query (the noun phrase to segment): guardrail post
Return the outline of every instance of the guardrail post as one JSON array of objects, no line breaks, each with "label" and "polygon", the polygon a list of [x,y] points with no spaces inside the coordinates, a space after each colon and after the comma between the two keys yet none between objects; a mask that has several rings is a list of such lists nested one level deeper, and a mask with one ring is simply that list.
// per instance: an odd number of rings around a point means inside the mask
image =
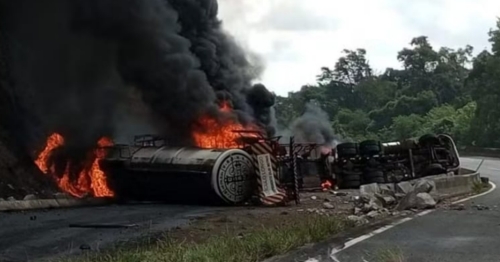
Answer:
[{"label": "guardrail post", "polygon": [[292,166],[293,182],[294,192],[295,202],[297,205],[300,204],[300,199],[299,184],[298,180],[297,163],[297,154],[293,151],[295,151],[295,145],[294,138],[292,135],[290,138],[290,154],[289,152],[292,162]]},{"label": "guardrail post", "polygon": [[480,163],[475,172],[477,173],[485,160],[486,159],[482,159]]}]

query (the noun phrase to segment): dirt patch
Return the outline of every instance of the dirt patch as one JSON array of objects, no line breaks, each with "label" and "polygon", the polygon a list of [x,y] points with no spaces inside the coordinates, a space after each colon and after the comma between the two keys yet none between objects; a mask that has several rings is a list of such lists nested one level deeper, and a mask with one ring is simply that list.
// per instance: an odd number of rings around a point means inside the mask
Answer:
[{"label": "dirt patch", "polygon": [[231,234],[232,235],[242,237],[248,233],[259,229],[277,227],[288,226],[306,217],[313,216],[324,216],[344,218],[353,213],[354,199],[358,194],[358,190],[343,190],[338,192],[343,196],[337,196],[329,192],[309,192],[301,194],[301,201],[300,205],[291,204],[285,207],[271,207],[267,208],[255,207],[238,208],[201,218],[193,219],[189,225],[177,228],[167,233],[168,237],[174,239],[182,239],[187,242],[193,242],[200,243],[215,235]]}]

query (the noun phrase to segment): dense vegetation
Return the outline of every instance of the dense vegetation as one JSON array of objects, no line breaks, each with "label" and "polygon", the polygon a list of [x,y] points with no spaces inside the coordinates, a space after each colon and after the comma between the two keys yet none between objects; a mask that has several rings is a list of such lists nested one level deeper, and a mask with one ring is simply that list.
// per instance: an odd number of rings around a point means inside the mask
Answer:
[{"label": "dense vegetation", "polygon": [[366,58],[367,51],[363,49],[345,50],[343,55],[336,63],[334,68],[322,68],[315,85],[303,86],[300,91],[289,93],[288,97],[277,97],[276,108],[278,124],[281,128],[288,127],[294,119],[302,114],[307,103],[314,103],[325,111],[330,116],[331,124],[337,135],[344,139],[357,141],[368,139],[392,140],[417,136],[428,133],[446,133],[452,135],[459,144],[493,147],[500,147],[500,19],[495,28],[489,31],[489,39],[492,51],[483,51],[474,57],[472,53],[474,47],[468,46],[456,50],[444,47],[438,50],[434,49],[430,44],[427,37],[422,36],[412,39],[410,48],[405,48],[397,53],[397,58],[402,64],[402,69],[387,68],[382,74],[375,74]]}]

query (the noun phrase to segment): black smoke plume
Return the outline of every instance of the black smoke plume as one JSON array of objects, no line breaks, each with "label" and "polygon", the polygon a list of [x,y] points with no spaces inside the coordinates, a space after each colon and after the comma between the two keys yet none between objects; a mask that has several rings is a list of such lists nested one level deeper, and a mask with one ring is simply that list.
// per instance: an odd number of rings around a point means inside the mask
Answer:
[{"label": "black smoke plume", "polygon": [[[126,126],[136,126],[136,122],[141,122],[142,130],[153,130],[169,137],[182,144],[190,144],[190,129],[199,117],[205,114],[218,115],[218,101],[225,100],[233,106],[239,121],[245,124],[255,120],[272,133],[270,108],[274,103],[274,96],[262,85],[251,86],[259,70],[249,62],[249,56],[232,37],[223,31],[221,22],[218,17],[218,3],[214,0],[81,0],[68,1],[62,0],[38,1],[27,0],[13,1],[2,0],[2,9],[7,11],[1,19],[13,52],[11,64],[16,93],[20,93],[19,102],[28,106],[39,123],[36,128],[40,133],[59,132],[63,134],[70,145],[77,147],[93,146],[100,136],[121,136],[128,131]],[[130,110],[130,106],[145,108],[140,110]],[[139,98],[131,97],[129,93],[135,93]],[[127,120],[134,124],[127,125]]]},{"label": "black smoke plume", "polygon": [[295,136],[296,142],[303,143],[313,143],[329,147],[335,146],[336,137],[334,133],[333,129],[329,120],[328,114],[319,107],[313,103],[310,102],[306,104],[306,108],[304,114],[293,122],[291,126],[292,134]]},{"label": "black smoke plume", "polygon": [[28,0],[0,0],[0,29],[6,37],[0,45],[7,46],[10,53],[9,65],[12,82],[4,92],[11,96],[8,100],[24,110],[21,115],[16,115],[15,136],[23,145],[25,150],[31,152],[43,144],[47,135],[53,132],[61,133],[65,138],[68,152],[73,152],[73,160],[84,159],[86,154],[101,136],[119,138],[130,137],[140,131],[151,131],[165,136],[181,146],[192,144],[190,133],[200,116],[208,114],[220,118],[218,105],[222,99],[229,102],[235,110],[235,116],[243,124],[255,121],[271,134],[274,132],[271,108],[274,103],[274,96],[262,85],[252,85],[252,81],[258,76],[260,67],[250,63],[250,55],[237,45],[235,40],[222,30],[222,23],[218,17],[218,2],[214,0],[51,0],[44,1]]}]

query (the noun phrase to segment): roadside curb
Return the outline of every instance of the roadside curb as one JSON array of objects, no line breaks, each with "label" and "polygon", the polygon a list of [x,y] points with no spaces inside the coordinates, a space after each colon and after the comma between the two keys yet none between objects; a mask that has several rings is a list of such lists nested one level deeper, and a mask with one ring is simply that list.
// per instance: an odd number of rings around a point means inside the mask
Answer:
[{"label": "roadside curb", "polygon": [[112,203],[112,200],[109,198],[89,198],[85,199],[65,198],[59,199],[56,198],[52,199],[26,200],[0,201],[0,211],[18,211],[29,210],[42,209],[61,208],[74,207],[91,206],[104,205]]},{"label": "roadside curb", "polygon": [[429,179],[435,182],[436,186],[436,190],[438,195],[440,199],[445,199],[472,193],[473,189],[473,185],[476,183],[480,183],[481,181],[480,173],[472,170],[461,168],[460,171],[460,175],[456,175],[450,176],[446,175],[442,175],[431,177],[425,177],[422,179]]}]

